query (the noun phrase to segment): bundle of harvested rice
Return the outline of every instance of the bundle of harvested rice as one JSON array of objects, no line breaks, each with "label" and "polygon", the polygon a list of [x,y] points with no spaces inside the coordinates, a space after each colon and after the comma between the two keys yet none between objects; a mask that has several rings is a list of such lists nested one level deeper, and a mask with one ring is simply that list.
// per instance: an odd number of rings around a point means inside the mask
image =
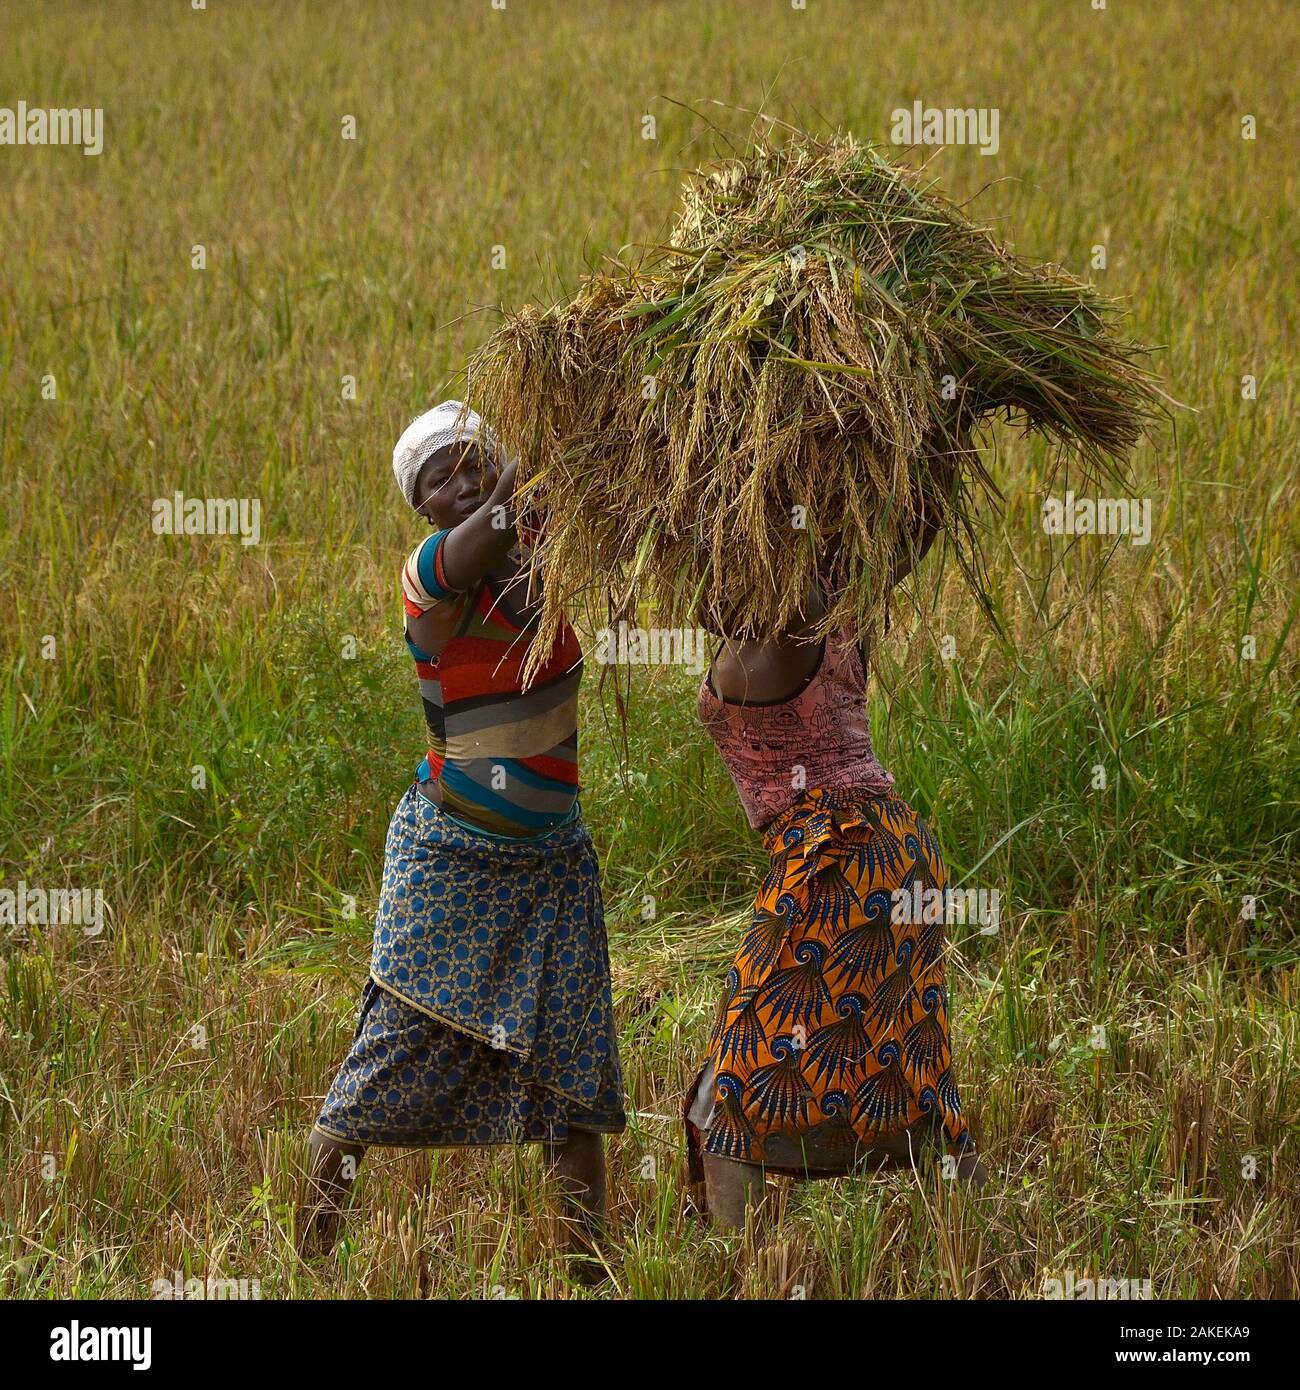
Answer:
[{"label": "bundle of harvested rice", "polygon": [[729,159],[689,180],[667,242],[585,278],[570,303],[510,314],[468,364],[468,386],[477,407],[518,454],[527,512],[543,536],[534,556],[547,592],[541,637],[554,632],[562,607],[599,595],[609,616],[646,601],[666,624],[748,634],[778,631],[793,617],[819,574],[831,598],[818,632],[847,625],[864,637],[881,624],[896,567],[915,544],[923,515],[941,523],[977,592],[982,568],[973,522],[979,496],[1000,499],[971,438],[995,413],[1050,436],[1075,455],[1089,479],[1119,478],[1119,464],[1157,412],[1162,394],[1140,364],[1145,349],[1114,335],[1118,306],[1063,270],[1017,258],[934,190],[933,183],[842,133],[822,141],[788,128],[781,143],[755,139],[746,157]]}]

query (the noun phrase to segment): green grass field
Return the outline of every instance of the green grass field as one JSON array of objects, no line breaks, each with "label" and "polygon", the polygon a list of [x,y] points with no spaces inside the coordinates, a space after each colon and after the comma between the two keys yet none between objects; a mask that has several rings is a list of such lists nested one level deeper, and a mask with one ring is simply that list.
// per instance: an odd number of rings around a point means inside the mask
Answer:
[{"label": "green grass field", "polygon": [[[494,322],[486,307],[564,294],[590,258],[661,231],[684,171],[713,152],[707,118],[740,139],[749,118],[713,100],[885,140],[896,106],[997,107],[1000,151],[950,147],[930,167],[1022,252],[1059,261],[1125,298],[1181,411],[1134,460],[1134,496],[1152,499],[1152,542],[1044,535],[1038,514],[1050,459],[1040,444],[999,432],[995,468],[1008,502],[986,536],[1000,633],[977,617],[957,575],[929,560],[883,660],[872,708],[882,759],[938,833],[956,879],[1002,893],[1000,931],[953,928],[950,967],[957,1080],[994,1181],[976,1198],[927,1171],[786,1188],[775,1238],[757,1251],[683,1213],[679,1109],[762,861],[723,769],[694,727],[695,674],[671,669],[636,673],[625,749],[592,665],[584,694],[583,805],[602,859],[631,1126],[612,1146],[607,1297],[1040,1297],[1048,1277],[1150,1279],[1155,1298],[1300,1296],[1300,912],[1297,419],[1297,14],[1290,4],[987,3],[728,3],[266,5],[211,0],[207,9],[51,4],[5,17],[0,103],[104,108],[104,152],[0,145],[0,643],[0,884],[103,889],[105,929],[5,927],[0,1005],[0,1295],[142,1298],[172,1273],[257,1280],[263,1297],[586,1297],[554,1245],[556,1210],[534,1153],[374,1154],[336,1257],[306,1265],[294,1255],[293,1216],[306,1131],[353,1030],[388,819],[422,752],[422,720],[400,630],[397,567],[419,533],[393,486],[389,454],[410,417],[455,389],[454,375]],[[151,503],[175,494],[260,499],[261,540],[153,534]]]}]

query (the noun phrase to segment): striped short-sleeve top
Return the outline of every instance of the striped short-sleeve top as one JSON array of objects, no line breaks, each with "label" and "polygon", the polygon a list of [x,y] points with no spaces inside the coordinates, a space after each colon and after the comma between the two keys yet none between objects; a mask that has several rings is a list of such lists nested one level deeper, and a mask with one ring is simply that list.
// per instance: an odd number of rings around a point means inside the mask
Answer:
[{"label": "striped short-sleeve top", "polygon": [[426,538],[408,557],[402,575],[404,610],[415,617],[440,603],[451,603],[460,610],[452,635],[438,657],[432,657],[405,637],[416,666],[429,740],[428,753],[415,772],[418,782],[438,781],[444,810],[457,818],[495,834],[517,837],[543,834],[575,816],[578,791],[577,718],[583,654],[571,626],[566,621],[544,666],[524,691],[522,675],[537,621],[523,622],[490,576],[465,594],[448,588],[442,566],[442,545],[449,531],[442,530]]}]

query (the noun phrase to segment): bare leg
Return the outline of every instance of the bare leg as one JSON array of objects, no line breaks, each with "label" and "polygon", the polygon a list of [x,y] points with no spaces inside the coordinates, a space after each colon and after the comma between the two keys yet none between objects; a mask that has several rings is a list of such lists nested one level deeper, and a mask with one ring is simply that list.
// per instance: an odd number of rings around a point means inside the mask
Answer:
[{"label": "bare leg", "polygon": [[313,1129],[309,1141],[309,1200],[299,1214],[299,1252],[304,1258],[312,1255],[330,1253],[336,1240],[339,1222],[365,1151],[365,1146],[333,1139]]},{"label": "bare leg", "polygon": [[[754,1209],[757,1226],[766,1214],[764,1174],[759,1166],[706,1154],[702,1155],[708,1208],[711,1216],[721,1228],[744,1229],[747,1210]],[[876,1171],[917,1165],[924,1153],[937,1147],[940,1131],[927,1117],[898,1133],[881,1137],[860,1156],[859,1170]],[[956,1177],[978,1189],[987,1181],[987,1174],[972,1148],[958,1158]]]},{"label": "bare leg", "polygon": [[969,1149],[958,1158],[956,1178],[969,1185],[976,1191],[984,1187],[988,1180],[988,1175],[974,1149]]},{"label": "bare leg", "polygon": [[606,1175],[603,1135],[573,1129],[565,1141],[544,1144],[544,1162],[559,1184],[565,1216],[566,1242],[569,1253],[587,1255],[593,1252],[593,1237],[599,1233],[606,1215]]},{"label": "bare leg", "polygon": [[708,1211],[715,1224],[724,1229],[744,1230],[747,1213],[753,1212],[756,1229],[766,1214],[764,1171],[760,1166],[704,1153],[703,1164]]}]

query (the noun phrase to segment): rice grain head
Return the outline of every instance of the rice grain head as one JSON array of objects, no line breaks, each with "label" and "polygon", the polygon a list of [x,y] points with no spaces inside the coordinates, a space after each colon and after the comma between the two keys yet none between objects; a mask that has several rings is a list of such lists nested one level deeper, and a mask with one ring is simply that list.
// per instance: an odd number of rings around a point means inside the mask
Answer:
[{"label": "rice grain head", "polygon": [[813,583],[824,583],[830,600],[816,635],[847,627],[859,638],[878,634],[888,611],[891,577],[929,517],[946,531],[961,568],[978,593],[983,565],[974,522],[979,505],[1001,499],[975,445],[981,425],[997,415],[1049,437],[1076,460],[1087,480],[1122,482],[1122,461],[1168,402],[1143,362],[1149,350],[1117,335],[1120,306],[1058,267],[1021,260],[936,191],[933,182],[844,133],[822,140],[795,131],[779,142],[755,135],[748,153],[692,175],[666,240],[585,277],[570,302],[509,314],[471,360],[466,373],[477,407],[519,455],[525,514],[543,536],[532,557],[546,592],[534,662],[543,660],[567,607],[585,600],[610,618],[644,602],[666,623],[748,635],[779,631],[795,617]]}]

